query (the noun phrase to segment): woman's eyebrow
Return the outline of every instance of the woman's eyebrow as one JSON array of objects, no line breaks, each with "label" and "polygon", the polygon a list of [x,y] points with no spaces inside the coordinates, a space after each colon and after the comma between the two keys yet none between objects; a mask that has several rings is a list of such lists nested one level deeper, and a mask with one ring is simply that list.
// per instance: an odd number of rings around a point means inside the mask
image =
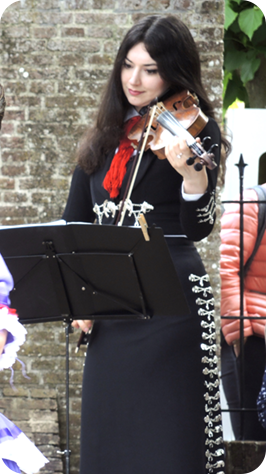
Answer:
[{"label": "woman's eyebrow", "polygon": [[[153,63],[148,64],[144,64],[142,65],[147,67],[148,66],[157,66],[157,63],[155,62]],[[133,61],[132,61],[128,58],[126,56],[125,60],[126,60],[133,64]]]}]

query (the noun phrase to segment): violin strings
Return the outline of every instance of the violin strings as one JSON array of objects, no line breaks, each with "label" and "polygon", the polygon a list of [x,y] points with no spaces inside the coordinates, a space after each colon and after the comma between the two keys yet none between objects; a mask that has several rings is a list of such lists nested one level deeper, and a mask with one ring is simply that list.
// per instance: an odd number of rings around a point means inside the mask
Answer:
[{"label": "violin strings", "polygon": [[157,118],[157,122],[159,123],[171,133],[178,136],[184,137],[187,141],[188,146],[192,149],[195,154],[200,157],[202,156],[204,152],[201,149],[196,143],[194,138],[183,126],[169,111],[165,111],[160,114]]}]

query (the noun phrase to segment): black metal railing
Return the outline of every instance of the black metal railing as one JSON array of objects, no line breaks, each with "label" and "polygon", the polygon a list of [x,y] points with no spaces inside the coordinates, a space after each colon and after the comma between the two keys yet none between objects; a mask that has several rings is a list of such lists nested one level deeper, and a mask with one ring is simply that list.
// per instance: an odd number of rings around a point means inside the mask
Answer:
[{"label": "black metal railing", "polygon": [[265,203],[266,201],[260,200],[245,201],[243,198],[243,194],[244,172],[247,165],[245,162],[241,153],[239,161],[236,165],[239,170],[239,200],[230,200],[222,201],[222,204],[228,204],[230,203],[239,204],[240,234],[240,254],[239,265],[240,287],[240,312],[239,316],[225,316],[221,315],[221,319],[233,319],[231,320],[240,319],[240,352],[239,356],[240,368],[239,378],[240,400],[239,407],[233,408],[222,409],[222,412],[240,412],[240,438],[243,439],[244,425],[244,414],[247,412],[254,412],[258,409],[244,406],[245,374],[244,345],[244,320],[266,320],[266,317],[260,316],[244,316],[244,287],[245,283],[244,264],[244,203],[253,203],[251,204]]}]

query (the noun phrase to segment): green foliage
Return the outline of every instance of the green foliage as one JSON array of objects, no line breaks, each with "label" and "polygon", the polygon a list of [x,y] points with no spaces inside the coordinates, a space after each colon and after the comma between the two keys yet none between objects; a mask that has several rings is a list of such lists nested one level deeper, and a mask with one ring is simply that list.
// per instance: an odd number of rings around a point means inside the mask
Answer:
[{"label": "green foliage", "polygon": [[225,28],[224,43],[225,47],[224,60],[224,87],[223,98],[224,112],[237,99],[245,102],[247,108],[249,105],[248,96],[246,88],[246,84],[254,78],[256,71],[260,68],[262,54],[266,56],[266,25],[263,13],[258,7],[249,1],[241,0],[225,0]]}]

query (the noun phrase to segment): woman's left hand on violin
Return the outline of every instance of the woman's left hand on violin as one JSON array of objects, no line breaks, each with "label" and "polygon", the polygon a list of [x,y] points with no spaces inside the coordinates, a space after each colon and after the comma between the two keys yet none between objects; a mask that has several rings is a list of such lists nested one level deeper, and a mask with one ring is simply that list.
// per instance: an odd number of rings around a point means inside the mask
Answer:
[{"label": "woman's left hand on violin", "polygon": [[[206,192],[208,184],[208,178],[207,174],[206,167],[203,167],[201,171],[196,171],[193,166],[188,166],[187,161],[193,154],[189,147],[188,147],[185,139],[178,137],[173,137],[171,141],[166,145],[165,150],[165,155],[169,162],[176,171],[183,176],[184,188],[184,192],[188,194],[202,194]],[[196,138],[197,143],[200,143],[200,139]],[[197,157],[195,162],[200,159]]]}]

